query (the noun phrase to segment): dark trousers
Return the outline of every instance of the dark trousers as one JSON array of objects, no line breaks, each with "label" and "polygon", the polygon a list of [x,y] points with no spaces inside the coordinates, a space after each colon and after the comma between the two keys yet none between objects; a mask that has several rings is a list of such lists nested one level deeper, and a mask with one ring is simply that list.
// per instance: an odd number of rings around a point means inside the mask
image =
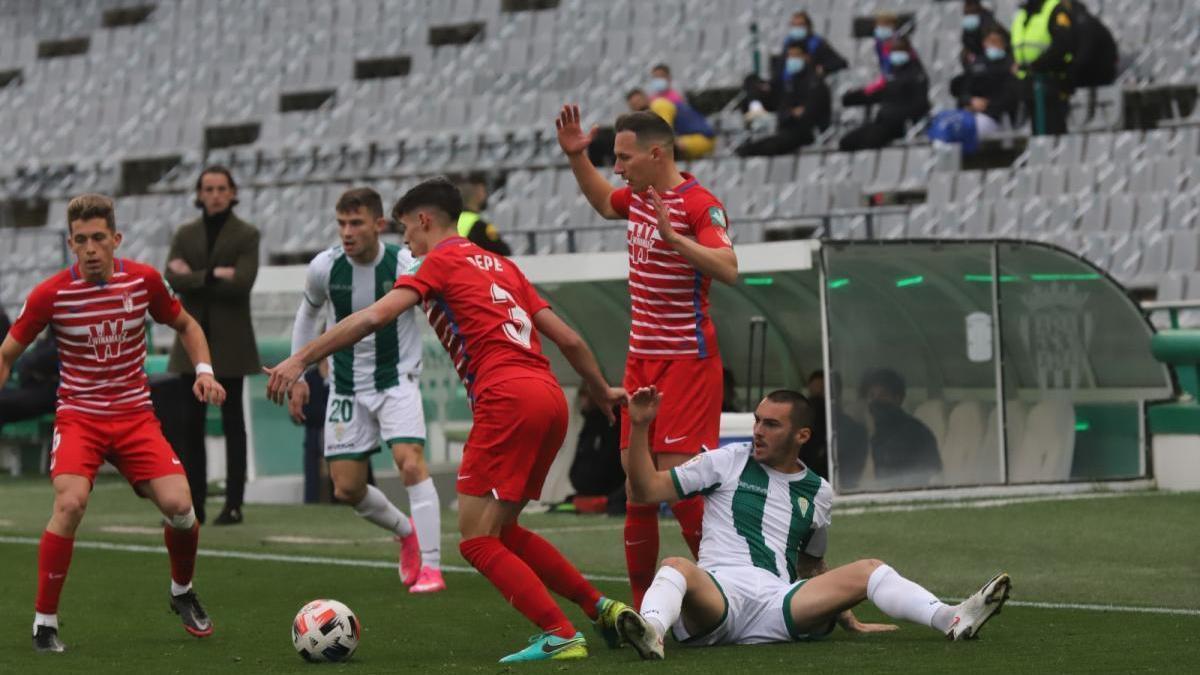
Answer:
[{"label": "dark trousers", "polygon": [[0,389],[0,428],[7,423],[30,419],[54,412],[57,399],[57,382],[34,384],[18,388]]},{"label": "dark trousers", "polygon": [[1067,121],[1070,111],[1070,93],[1059,79],[1046,74],[1035,74],[1027,78],[1026,95],[1026,105],[1031,121],[1033,135],[1061,135],[1067,133]]},{"label": "dark trousers", "polygon": [[840,140],[839,145],[840,150],[848,152],[867,149],[876,149],[884,147],[894,140],[903,137],[904,133],[902,127],[896,134],[896,129],[891,125],[887,125],[872,121],[865,124],[849,132]]},{"label": "dark trousers", "polygon": [[748,141],[737,148],[736,153],[740,156],[770,156],[790,154],[796,152],[802,147],[812,143],[814,139],[811,125],[801,125],[793,126],[789,125],[779,127],[776,133],[756,140]]},{"label": "dark trousers", "polygon": [[[190,393],[195,378],[191,375],[183,375],[180,380],[187,393],[181,399],[181,436],[179,449],[198,518],[204,520],[204,506],[207,495],[207,455],[205,445],[205,421],[207,404],[196,400]],[[226,496],[225,507],[230,508],[240,508],[243,503],[247,464],[247,441],[242,399],[244,378],[240,377],[216,378],[226,391],[226,401],[220,408],[226,448]]]}]

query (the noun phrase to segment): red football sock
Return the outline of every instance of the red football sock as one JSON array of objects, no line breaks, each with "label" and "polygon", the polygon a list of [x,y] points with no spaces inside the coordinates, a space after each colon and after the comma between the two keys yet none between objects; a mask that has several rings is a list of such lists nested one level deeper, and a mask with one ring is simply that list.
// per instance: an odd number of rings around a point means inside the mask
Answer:
[{"label": "red football sock", "polygon": [[181,585],[185,585],[191,582],[193,577],[198,546],[199,526],[197,522],[190,529],[184,530],[176,529],[169,526],[164,526],[164,540],[169,555],[172,580]]},{"label": "red football sock", "polygon": [[578,604],[593,621],[599,617],[596,605],[602,594],[583,577],[576,567],[557,550],[549,541],[515,523],[501,529],[501,542],[528,565],[550,590]]},{"label": "red football sock", "polygon": [[482,536],[461,541],[459,547],[462,556],[492,583],[512,606],[544,631],[566,639],[574,638],[576,630],[530,567],[505,546],[498,537]]},{"label": "red football sock", "polygon": [[702,529],[704,507],[703,496],[697,495],[690,498],[678,501],[671,508],[680,525],[682,535],[689,546],[694,558],[698,560]]},{"label": "red football sock", "polygon": [[659,554],[658,509],[657,505],[627,503],[627,510],[624,531],[625,552],[634,608],[640,610],[642,599],[652,582],[655,574]]},{"label": "red football sock", "polygon": [[74,540],[57,535],[47,530],[42,533],[38,553],[38,585],[34,611],[43,614],[56,614],[60,596],[67,574],[72,556]]}]

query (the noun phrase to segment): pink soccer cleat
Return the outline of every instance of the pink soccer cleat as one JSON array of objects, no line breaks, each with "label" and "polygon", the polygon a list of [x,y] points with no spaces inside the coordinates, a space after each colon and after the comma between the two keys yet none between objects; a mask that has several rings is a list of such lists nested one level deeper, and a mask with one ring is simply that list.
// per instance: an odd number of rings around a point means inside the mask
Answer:
[{"label": "pink soccer cleat", "polygon": [[421,551],[415,527],[410,516],[411,533],[404,537],[396,537],[396,541],[400,544],[399,549],[399,574],[404,584],[411,587],[417,580],[422,568]]},{"label": "pink soccer cleat", "polygon": [[439,569],[425,566],[421,570],[418,579],[409,589],[409,593],[433,593],[445,590],[446,586],[442,575]]}]

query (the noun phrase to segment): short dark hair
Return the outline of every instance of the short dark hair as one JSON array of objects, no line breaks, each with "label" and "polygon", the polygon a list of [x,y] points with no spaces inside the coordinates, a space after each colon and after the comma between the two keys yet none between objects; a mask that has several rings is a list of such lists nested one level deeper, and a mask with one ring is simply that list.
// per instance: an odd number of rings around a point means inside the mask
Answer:
[{"label": "short dark hair", "polygon": [[788,403],[791,407],[790,419],[794,429],[807,428],[811,430],[813,426],[813,411],[810,403],[806,397],[798,391],[785,389],[771,391],[764,399],[776,403]]},{"label": "short dark hair", "polygon": [[199,192],[202,186],[203,176],[211,174],[219,174],[225,176],[228,181],[229,185],[232,190],[237,190],[237,185],[229,168],[223,165],[215,164],[206,167],[202,170],[196,181],[196,191]]},{"label": "short dark hair", "polygon": [[615,133],[630,131],[636,136],[639,144],[645,145],[652,142],[658,142],[667,148],[673,150],[675,141],[674,131],[666,121],[656,113],[649,111],[639,111],[622,114],[618,117],[614,126]]},{"label": "short dark hair", "polygon": [[381,196],[374,189],[367,187],[350,188],[342,193],[335,205],[335,210],[340,213],[351,213],[361,208],[366,208],[374,220],[383,217],[383,208]]},{"label": "short dark hair", "polygon": [[808,384],[812,382],[819,379],[824,381],[825,377],[824,369],[819,369],[813,371],[809,376],[807,380]]},{"label": "short dark hair", "polygon": [[799,51],[806,56],[811,54],[810,53],[804,41],[794,40],[787,43],[786,52],[794,49]]},{"label": "short dark hair", "polygon": [[635,87],[626,92],[625,97],[626,100],[636,95],[645,95],[644,90],[638,87]]},{"label": "short dark hair", "polygon": [[87,220],[98,218],[105,218],[109,231],[115,231],[115,209],[113,200],[107,196],[95,193],[86,193],[72,198],[67,207],[67,223],[69,232],[74,221]]},{"label": "short dark hair", "polygon": [[454,183],[444,176],[439,176],[423,181],[406,192],[393,206],[391,214],[393,219],[398,221],[404,216],[420,208],[431,207],[443,212],[448,218],[451,223],[456,223],[463,209],[463,203],[461,193]]},{"label": "short dark hair", "polygon": [[811,28],[813,24],[812,20],[808,12],[803,10],[795,11],[792,15],[792,19],[799,18],[803,18],[806,24]]},{"label": "short dark hair", "polygon": [[665,63],[660,62],[652,67],[650,71],[660,70],[664,71],[669,78],[671,75],[671,70],[669,66]]},{"label": "short dark hair", "polygon": [[895,370],[888,368],[878,368],[868,372],[864,377],[860,387],[860,393],[865,398],[871,388],[877,386],[881,387],[890,393],[903,400],[906,394],[906,384],[904,378]]},{"label": "short dark hair", "polygon": [[996,35],[1000,37],[1007,47],[1009,40],[1009,36],[999,25],[993,25],[983,32],[983,39]]}]

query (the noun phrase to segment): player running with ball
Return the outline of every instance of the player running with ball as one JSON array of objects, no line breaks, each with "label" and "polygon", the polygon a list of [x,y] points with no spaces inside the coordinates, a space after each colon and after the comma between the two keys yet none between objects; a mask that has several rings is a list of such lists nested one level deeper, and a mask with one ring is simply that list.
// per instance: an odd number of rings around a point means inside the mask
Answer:
[{"label": "player running with ball", "polygon": [[593,355],[581,338],[555,315],[518,268],[506,258],[485,251],[457,234],[456,224],[463,205],[458,189],[445,178],[434,178],[412,188],[394,206],[391,215],[405,226],[405,238],[412,252],[423,259],[395,282],[395,289],[365,309],[354,313],[271,370],[267,394],[279,404],[307,366],[376,332],[419,303],[424,303],[431,324],[451,357],[472,401],[473,423],[458,474],[460,553],[520,612],[543,630],[526,648],[504,658],[502,662],[586,658],[586,641],[550,596],[547,588],[579,605],[614,647],[619,643],[615,625],[621,613],[634,614],[625,604],[603,597],[551,543],[519,525],[518,518],[527,501],[539,497],[546,474],[563,441],[568,421],[566,401],[541,349],[539,333],[554,342],[581,377],[592,399],[612,417],[611,408],[624,400],[624,390],[607,386]]},{"label": "player running with ball", "polygon": [[85,513],[96,472],[106,460],[114,465],[142,497],[149,498],[165,517],[164,536],[171,569],[170,606],[181,617],[185,630],[199,638],[212,634],[213,625],[192,588],[199,529],[182,464],[164,437],[153,409],[145,370],[147,316],[176,330],[197,374],[192,392],[200,400],[220,406],[226,393],[214,378],[208,345],[199,324],[188,314],[155,268],[113,256],[123,237],[116,227],[113,200],[99,194],[84,194],[71,200],[67,208],[69,243],[78,263],[35,286],[0,349],[0,388],[4,385],[17,358],[48,324],[57,339],[61,375],[49,469],[55,494],[53,513],[39,544],[33,647],[40,652],[62,652],[66,648],[58,636],[57,608],[72,556],[75,533]]}]

